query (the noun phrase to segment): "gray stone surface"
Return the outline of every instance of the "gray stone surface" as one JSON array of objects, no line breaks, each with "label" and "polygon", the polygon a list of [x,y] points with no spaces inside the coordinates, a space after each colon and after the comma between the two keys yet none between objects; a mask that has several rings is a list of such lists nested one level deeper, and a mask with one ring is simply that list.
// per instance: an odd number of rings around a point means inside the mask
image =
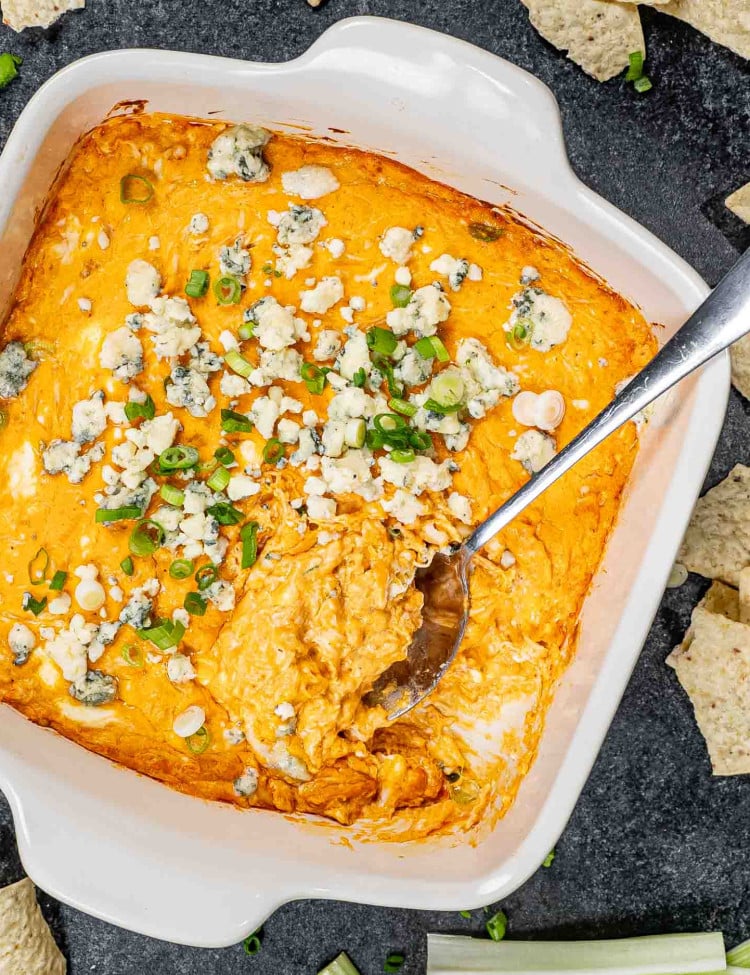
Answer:
[{"label": "gray stone surface", "polygon": [[[532,71],[552,87],[561,105],[572,164],[586,182],[660,236],[714,284],[749,242],[740,224],[721,210],[722,195],[749,179],[750,81],[748,65],[681,24],[649,11],[645,15],[654,92],[640,97],[620,81],[598,86],[531,31],[519,0],[456,0],[440,5],[428,0],[332,0],[315,12],[301,0],[88,0],[87,11],[69,15],[48,32],[28,31],[18,37],[0,25],[0,48],[24,56],[21,78],[0,94],[0,146],[25,102],[52,72],[84,54],[119,47],[150,46],[198,51],[252,59],[281,60],[299,54],[328,25],[350,14],[378,14],[407,20],[463,37]],[[681,634],[705,583],[693,576],[683,588],[668,592],[594,771],[557,850],[557,859],[504,903],[513,937],[600,937],[712,928],[723,928],[730,944],[750,934],[750,781],[746,778],[714,780],[687,702],[662,660]],[[263,950],[249,959],[240,946],[220,951],[191,950],[136,936],[84,916],[43,896],[44,909],[70,961],[71,975],[93,972],[109,975],[191,975],[195,973],[285,975],[314,972],[341,949],[348,950],[365,975],[378,974],[389,950],[406,951],[405,975],[423,972],[426,930],[481,932],[483,915],[435,914],[328,903],[297,902],[280,909],[266,923]],[[750,462],[750,405],[733,394],[723,436],[708,479],[713,484],[737,461]],[[21,877],[8,808],[0,803],[0,883]]]}]

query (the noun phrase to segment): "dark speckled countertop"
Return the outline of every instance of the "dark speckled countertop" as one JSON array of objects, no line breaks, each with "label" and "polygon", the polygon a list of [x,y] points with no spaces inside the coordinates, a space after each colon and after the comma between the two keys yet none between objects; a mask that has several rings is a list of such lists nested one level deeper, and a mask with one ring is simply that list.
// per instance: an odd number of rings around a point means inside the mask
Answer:
[{"label": "dark speckled countertop", "polygon": [[[0,94],[0,147],[30,95],[57,69],[84,55],[112,48],[148,46],[273,61],[297,56],[330,24],[349,15],[368,14],[394,17],[455,34],[532,71],[552,88],[561,106],[572,165],[589,185],[657,234],[713,284],[750,242],[750,234],[720,204],[728,192],[750,179],[750,69],[745,62],[676,21],[646,10],[644,14],[654,91],[641,97],[620,81],[597,85],[532,31],[519,0],[401,0],[330,0],[315,12],[301,0],[90,0],[85,11],[69,14],[49,31],[29,30],[18,36],[0,25],[0,48],[24,57],[20,78]],[[730,944],[750,935],[750,778],[711,779],[706,751],[691,717],[691,708],[663,660],[684,631],[691,609],[707,584],[693,576],[681,589],[667,591],[639,662],[590,779],[559,844],[553,867],[541,870],[504,903],[513,937],[598,937],[721,928]],[[408,956],[402,975],[424,972],[426,931],[479,932],[484,928],[481,911],[466,920],[457,913],[426,913],[323,902],[295,902],[280,909],[266,922],[262,952],[251,959],[239,946],[222,950],[192,950],[137,936],[80,914],[41,894],[44,910],[70,963],[70,975],[94,972],[106,975],[190,975],[194,973],[278,975],[313,974],[342,948],[347,950],[364,975],[379,975],[387,952],[398,949]],[[715,484],[737,461],[750,462],[750,405],[733,392],[723,433],[708,479]],[[22,876],[7,805],[0,800],[0,884]]]}]

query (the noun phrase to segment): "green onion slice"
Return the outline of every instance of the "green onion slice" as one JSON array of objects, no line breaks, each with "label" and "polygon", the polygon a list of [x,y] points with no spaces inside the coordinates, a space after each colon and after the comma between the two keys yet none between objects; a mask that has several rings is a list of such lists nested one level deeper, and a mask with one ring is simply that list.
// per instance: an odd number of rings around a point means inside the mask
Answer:
[{"label": "green onion slice", "polygon": [[133,505],[123,506],[124,507],[106,509],[102,508],[97,509],[94,520],[98,523],[106,523],[124,520],[131,520],[141,517],[142,513],[142,509],[138,506]]},{"label": "green onion slice", "polygon": [[470,911],[464,910],[463,910],[459,912],[459,913],[461,917],[467,919],[471,919],[472,915]]},{"label": "green onion slice", "polygon": [[411,463],[416,459],[416,455],[413,449],[402,449],[398,448],[392,450],[388,456],[396,463]]},{"label": "green onion slice", "polygon": [[323,392],[327,381],[326,376],[330,369],[323,367],[319,367],[312,363],[302,363],[300,374],[309,392],[319,395]]},{"label": "green onion slice", "polygon": [[149,420],[153,419],[155,415],[155,403],[151,396],[147,395],[146,400],[142,403],[133,401],[129,401],[125,404],[124,411],[128,421],[132,423],[136,418],[143,418]]},{"label": "green onion slice", "polygon": [[185,627],[182,623],[168,619],[162,619],[150,628],[137,630],[138,635],[154,644],[160,651],[165,651],[178,645],[185,632]]},{"label": "green onion slice", "polygon": [[207,513],[213,516],[220,525],[228,526],[238,524],[244,517],[243,512],[236,508],[231,503],[225,502],[219,502],[206,508]]},{"label": "green onion slice", "polygon": [[246,359],[235,349],[229,349],[225,354],[224,358],[227,366],[240,376],[247,378],[253,372],[254,368],[253,364]]},{"label": "green onion slice", "polygon": [[410,446],[417,450],[424,451],[431,449],[433,445],[432,437],[426,432],[418,430],[410,430],[408,439]]},{"label": "green onion slice", "polygon": [[486,929],[488,933],[493,941],[501,941],[505,936],[507,928],[507,917],[504,912],[499,911],[486,921]]},{"label": "green onion slice", "polygon": [[362,418],[353,418],[346,421],[345,434],[345,444],[350,447],[355,448],[360,448],[364,445],[366,437],[366,421]]},{"label": "green onion slice", "polygon": [[247,416],[229,409],[222,408],[221,413],[221,428],[226,432],[250,432],[253,428],[253,421]]},{"label": "green onion slice", "polygon": [[127,174],[120,179],[120,199],[123,204],[146,204],[154,197],[154,188],[152,183],[146,178],[140,175],[134,174]]},{"label": "green onion slice", "polygon": [[407,306],[411,298],[413,293],[411,289],[404,285],[394,284],[390,289],[390,295],[391,301],[394,307],[402,308]]},{"label": "green onion slice", "polygon": [[366,334],[366,341],[369,349],[379,355],[383,355],[388,356],[396,349],[397,343],[396,337],[391,330],[377,326],[373,326]]},{"label": "green onion slice", "polygon": [[219,279],[214,283],[213,290],[218,303],[222,305],[238,304],[241,296],[241,285],[238,279],[232,276],[226,276]]},{"label": "green onion slice", "polygon": [[246,938],[243,942],[243,949],[246,954],[252,956],[257,954],[261,948],[261,939],[262,929],[258,929],[258,930]]},{"label": "green onion slice", "polygon": [[158,457],[159,466],[163,471],[180,470],[192,468],[199,462],[199,454],[197,449],[193,447],[181,445],[175,445],[164,450]]},{"label": "green onion slice", "polygon": [[185,292],[188,297],[197,299],[205,296],[208,290],[210,277],[208,272],[204,270],[191,270],[189,278],[185,286]]},{"label": "green onion slice", "polygon": [[254,334],[254,322],[245,322],[238,328],[238,336],[242,341],[246,341],[252,338]]},{"label": "green onion slice", "polygon": [[506,343],[513,349],[517,351],[526,346],[529,342],[531,335],[531,329],[523,320],[516,323],[506,337]]},{"label": "green onion slice", "polygon": [[230,482],[230,474],[226,468],[219,466],[207,480],[206,483],[211,490],[219,492],[224,490]]},{"label": "green onion slice", "polygon": [[404,963],[405,957],[402,953],[394,952],[388,955],[384,964],[384,972],[390,975],[400,970]]},{"label": "green onion slice", "polygon": [[556,855],[554,848],[548,853],[543,862],[542,865],[545,869],[551,867]]},{"label": "green onion slice", "polygon": [[494,242],[500,238],[504,233],[503,229],[484,222],[471,222],[468,226],[469,233],[475,239],[487,243]]},{"label": "green onion slice", "polygon": [[284,445],[276,438],[271,438],[266,443],[263,450],[263,459],[266,463],[275,464],[284,457],[285,453]]},{"label": "green onion slice", "polygon": [[364,387],[367,379],[367,374],[364,368],[360,367],[360,368],[356,370],[352,377],[352,382],[355,387],[362,388]]},{"label": "green onion slice", "polygon": [[437,358],[439,362],[447,362],[451,360],[444,343],[436,336],[422,338],[416,342],[414,347],[418,354],[426,359]]},{"label": "green onion slice", "polygon": [[643,52],[639,51],[634,51],[629,53],[629,66],[625,78],[626,81],[635,81],[639,79],[643,76],[644,60]]},{"label": "green onion slice", "polygon": [[130,667],[139,668],[144,665],[144,655],[141,647],[132,643],[123,647],[121,651],[121,656]]},{"label": "green onion slice", "polygon": [[208,563],[197,570],[195,577],[197,587],[199,591],[204,591],[212,585],[218,579],[218,569],[215,565]]},{"label": "green onion slice", "polygon": [[122,560],[120,564],[120,567],[124,573],[128,576],[132,576],[135,570],[133,560],[131,556],[128,556]]},{"label": "green onion slice", "polygon": [[57,570],[53,575],[49,588],[54,591],[62,591],[67,580],[68,574],[66,571],[61,570]]},{"label": "green onion slice", "polygon": [[155,521],[148,519],[142,519],[134,528],[129,538],[129,548],[132,554],[138,556],[145,556],[152,555],[163,544],[165,537],[164,528]]},{"label": "green onion slice", "polygon": [[201,755],[206,751],[210,743],[210,736],[208,730],[203,726],[197,732],[185,739],[186,745],[189,751],[195,755]]},{"label": "green onion slice", "polygon": [[651,81],[646,75],[638,79],[634,83],[634,89],[640,93],[644,93],[652,89],[653,85]]},{"label": "green onion slice", "polygon": [[429,389],[430,397],[424,405],[428,410],[445,414],[456,412],[462,408],[465,391],[465,385],[463,380],[456,372],[446,371],[432,379]]},{"label": "green onion slice", "polygon": [[0,55],[0,88],[4,88],[7,85],[18,75],[17,66],[23,62],[21,58],[8,52],[5,52]]},{"label": "green onion slice", "polygon": [[376,450],[382,448],[386,442],[385,437],[377,430],[371,428],[366,430],[366,445],[372,450]]},{"label": "green onion slice", "polygon": [[417,407],[405,400],[400,398],[394,397],[389,400],[388,405],[390,409],[397,413],[410,417],[414,416],[417,412]]},{"label": "green onion slice", "polygon": [[235,463],[235,455],[228,447],[222,446],[215,450],[214,456],[217,461],[225,467],[228,467]]},{"label": "green onion slice", "polygon": [[242,541],[242,558],[241,565],[242,569],[247,569],[252,567],[255,563],[257,559],[257,535],[259,527],[258,522],[253,521],[245,524],[240,531],[240,537]]},{"label": "green onion slice", "polygon": [[182,580],[192,576],[194,569],[194,564],[192,560],[181,558],[173,561],[169,567],[169,575],[176,580]]},{"label": "green onion slice", "polygon": [[46,596],[39,600],[35,598],[29,593],[24,593],[23,608],[29,611],[35,616],[39,616],[42,611],[46,608],[48,600]]},{"label": "green onion slice", "polygon": [[164,501],[173,506],[182,506],[185,500],[185,492],[181,489],[169,484],[164,484],[160,489],[160,495]]},{"label": "green onion slice", "polygon": [[382,413],[376,415],[373,419],[373,423],[377,431],[387,438],[392,437],[393,434],[407,429],[407,423],[403,417],[395,413]]},{"label": "green onion slice", "polygon": [[190,592],[186,594],[184,601],[184,608],[190,615],[197,616],[204,616],[207,609],[207,602],[198,592]]},{"label": "green onion slice", "polygon": [[317,975],[361,975],[345,952],[341,952],[337,957],[320,971]]},{"label": "green onion slice", "polygon": [[38,585],[46,581],[50,560],[46,549],[42,547],[37,552],[28,565],[28,573],[30,581],[32,585]]},{"label": "green onion slice", "polygon": [[374,363],[377,369],[385,376],[390,396],[401,397],[403,390],[401,386],[395,378],[393,365],[381,355],[374,356]]}]

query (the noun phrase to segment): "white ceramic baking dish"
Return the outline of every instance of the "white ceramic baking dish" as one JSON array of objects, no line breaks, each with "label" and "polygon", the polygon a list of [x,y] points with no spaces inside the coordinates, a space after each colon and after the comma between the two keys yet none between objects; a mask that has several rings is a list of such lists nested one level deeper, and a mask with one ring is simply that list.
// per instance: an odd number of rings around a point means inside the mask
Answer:
[{"label": "white ceramic baking dish", "polygon": [[[342,842],[343,829],[323,828],[267,812],[242,812],[182,796],[88,752],[25,720],[10,708],[0,708],[0,783],[12,806],[21,856],[29,875],[49,893],[82,910],[152,936],[196,945],[219,946],[239,941],[285,900],[303,897],[335,898],[428,909],[470,909],[502,898],[527,879],[554,845],[579,795],[642,646],[720,430],[729,386],[727,358],[723,357],[677,391],[646,432],[630,489],[606,558],[584,610],[579,652],[559,687],[536,761],[511,811],[479,845],[439,843],[413,847]],[[273,65],[158,51],[125,51],[92,56],[61,71],[40,90],[22,114],[0,159],[0,296],[11,292],[37,213],[59,166],[78,137],[124,100],[144,99],[153,110],[259,122],[378,150],[481,199],[512,206],[571,246],[580,257],[670,334],[708,292],[699,276],[654,237],[578,182],[564,152],[558,108],[549,90],[527,73],[463,42],[401,23],[365,18],[339,22],[295,62]]]}]

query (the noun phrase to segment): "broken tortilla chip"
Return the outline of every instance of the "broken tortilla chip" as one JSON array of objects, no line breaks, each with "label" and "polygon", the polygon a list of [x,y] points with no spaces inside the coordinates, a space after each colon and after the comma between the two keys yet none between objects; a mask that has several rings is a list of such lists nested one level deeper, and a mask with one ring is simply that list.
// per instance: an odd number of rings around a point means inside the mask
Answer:
[{"label": "broken tortilla chip", "polygon": [[637,50],[645,55],[645,45],[637,5],[616,3],[609,0],[521,0],[529,10],[530,21],[545,39],[559,49],[566,51],[569,58],[579,65],[590,75],[600,81],[608,80],[629,66],[629,55]]},{"label": "broken tortilla chip", "polygon": [[705,740],[715,776],[750,773],[750,627],[725,616],[710,612],[705,605],[699,605],[693,612],[690,628],[683,643],[667,657],[667,664],[674,669],[693,706],[697,724]]},{"label": "broken tortilla chip", "polygon": [[732,380],[733,384],[743,396],[750,399],[750,334],[745,336],[731,346],[730,351]]},{"label": "broken tortilla chip", "polygon": [[[734,192],[726,199],[725,204],[727,208],[746,223],[750,225],[750,182]],[[750,19],[750,12],[748,16]]]},{"label": "broken tortilla chip", "polygon": [[712,579],[718,579],[736,587],[739,582],[740,571],[750,565],[750,468],[738,463],[726,478],[707,493],[697,502],[677,559],[690,570]]},{"label": "broken tortilla chip", "polygon": [[66,962],[55,941],[38,905],[34,886],[30,879],[26,879],[0,890],[0,972],[4,975],[66,975]]},{"label": "broken tortilla chip", "polygon": [[71,10],[84,8],[86,0],[1,0],[2,6],[3,22],[17,32],[29,27],[49,27],[63,14]]},{"label": "broken tortilla chip", "polygon": [[750,58],[750,10],[747,0],[672,0],[669,4],[658,7],[662,12],[686,22],[709,37],[713,41],[726,47],[745,58]]}]

